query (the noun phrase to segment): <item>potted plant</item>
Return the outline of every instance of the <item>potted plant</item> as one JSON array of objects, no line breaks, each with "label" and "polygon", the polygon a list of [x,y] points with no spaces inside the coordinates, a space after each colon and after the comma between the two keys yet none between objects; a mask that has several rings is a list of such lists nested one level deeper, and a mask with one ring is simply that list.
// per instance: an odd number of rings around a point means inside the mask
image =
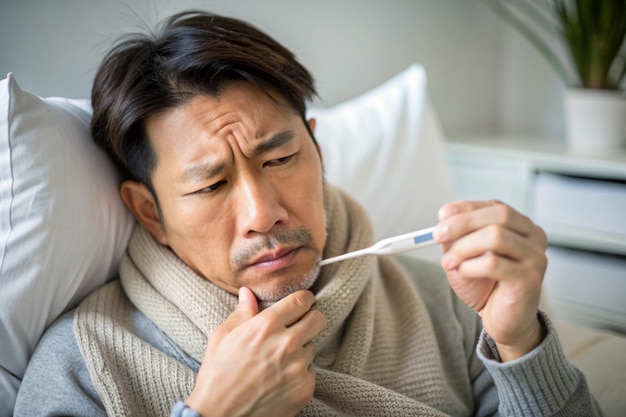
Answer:
[{"label": "potted plant", "polygon": [[620,87],[626,79],[626,56],[625,52],[626,26],[626,0],[481,0],[510,24],[534,46],[552,67],[567,88],[564,97],[567,139],[570,148],[576,152],[604,151],[624,146],[626,139],[626,94]]}]

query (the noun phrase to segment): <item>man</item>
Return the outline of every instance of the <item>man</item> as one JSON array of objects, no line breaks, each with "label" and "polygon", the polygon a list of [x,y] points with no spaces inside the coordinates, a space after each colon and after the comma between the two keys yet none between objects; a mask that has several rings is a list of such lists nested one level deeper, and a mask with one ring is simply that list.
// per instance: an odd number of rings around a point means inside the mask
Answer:
[{"label": "man", "polygon": [[[92,133],[126,175],[120,196],[139,221],[120,269],[120,279],[102,288],[54,325],[40,343],[22,383],[15,415],[199,415],[203,416],[458,415],[602,415],[587,388],[583,375],[564,358],[550,321],[537,309],[545,264],[546,235],[528,219],[499,202],[458,202],[442,207],[434,235],[443,248],[442,264],[448,279],[442,279],[438,268],[405,260],[404,267],[391,258],[360,258],[319,268],[318,260],[372,244],[372,231],[363,211],[351,198],[323,181],[321,154],[313,136],[315,121],[305,119],[305,103],[315,94],[311,76],[282,45],[242,21],[192,11],[171,17],[155,36],[132,36],[117,44],[104,60],[94,81]],[[417,290],[407,278],[407,272],[416,276]],[[47,400],[36,401],[43,391]]]}]

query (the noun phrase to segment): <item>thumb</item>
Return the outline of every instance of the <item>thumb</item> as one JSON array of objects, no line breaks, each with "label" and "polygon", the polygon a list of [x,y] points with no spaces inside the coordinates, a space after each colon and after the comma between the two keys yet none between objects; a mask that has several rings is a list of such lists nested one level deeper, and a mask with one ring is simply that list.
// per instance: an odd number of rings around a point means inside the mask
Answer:
[{"label": "thumb", "polygon": [[254,294],[248,287],[241,287],[239,290],[239,302],[237,307],[225,321],[212,332],[210,336],[207,350],[207,354],[215,348],[225,336],[238,326],[253,317],[258,313],[258,303]]},{"label": "thumb", "polygon": [[236,327],[254,316],[258,313],[258,304],[254,294],[248,287],[240,287],[239,292],[239,302],[237,307],[220,327],[221,327],[223,332],[227,333]]},{"label": "thumb", "polygon": [[252,291],[249,288],[241,286],[239,290],[239,303],[237,308],[234,313],[241,315],[244,320],[246,320],[254,316],[258,313],[258,303],[256,297]]}]

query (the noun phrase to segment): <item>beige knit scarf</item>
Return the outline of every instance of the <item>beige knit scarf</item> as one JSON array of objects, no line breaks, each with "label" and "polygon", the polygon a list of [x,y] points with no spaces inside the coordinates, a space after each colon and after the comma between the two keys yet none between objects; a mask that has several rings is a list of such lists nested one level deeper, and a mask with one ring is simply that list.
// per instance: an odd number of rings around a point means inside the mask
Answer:
[{"label": "beige knit scarf", "polygon": [[[300,412],[300,416],[391,416],[410,415],[437,416],[454,411],[455,405],[447,391],[436,340],[428,314],[419,296],[393,261],[386,258],[363,257],[324,267],[313,289],[318,299],[315,307],[326,315],[328,326],[315,341],[318,353],[315,362],[317,373],[314,397]],[[187,397],[194,386],[195,374],[185,365],[155,349],[135,335],[131,329],[131,317],[138,308],[169,337],[197,361],[202,361],[210,332],[223,322],[237,306],[237,297],[221,289],[194,273],[168,249],[161,246],[140,226],[134,232],[120,270],[121,283],[115,282],[94,293],[77,310],[74,322],[76,338],[94,384],[109,416],[167,416],[174,402]],[[372,243],[372,232],[365,213],[355,202],[338,190],[325,185],[325,199],[328,221],[328,235],[324,255],[328,257],[365,247]]]}]

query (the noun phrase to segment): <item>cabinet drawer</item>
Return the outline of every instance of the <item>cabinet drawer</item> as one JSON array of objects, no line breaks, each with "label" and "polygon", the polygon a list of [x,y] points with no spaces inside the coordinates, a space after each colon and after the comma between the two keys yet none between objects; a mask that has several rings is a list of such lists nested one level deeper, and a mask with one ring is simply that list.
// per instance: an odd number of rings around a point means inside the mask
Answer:
[{"label": "cabinet drawer", "polygon": [[548,173],[538,173],[532,186],[531,201],[531,215],[536,222],[546,229],[551,243],[560,245],[620,254],[626,254],[626,182],[575,177]]},{"label": "cabinet drawer", "polygon": [[555,316],[574,322],[578,322],[594,327],[603,328],[626,333],[626,257],[617,256],[555,247],[550,247],[547,252],[549,262],[544,281],[544,287],[549,306],[553,311]]}]

